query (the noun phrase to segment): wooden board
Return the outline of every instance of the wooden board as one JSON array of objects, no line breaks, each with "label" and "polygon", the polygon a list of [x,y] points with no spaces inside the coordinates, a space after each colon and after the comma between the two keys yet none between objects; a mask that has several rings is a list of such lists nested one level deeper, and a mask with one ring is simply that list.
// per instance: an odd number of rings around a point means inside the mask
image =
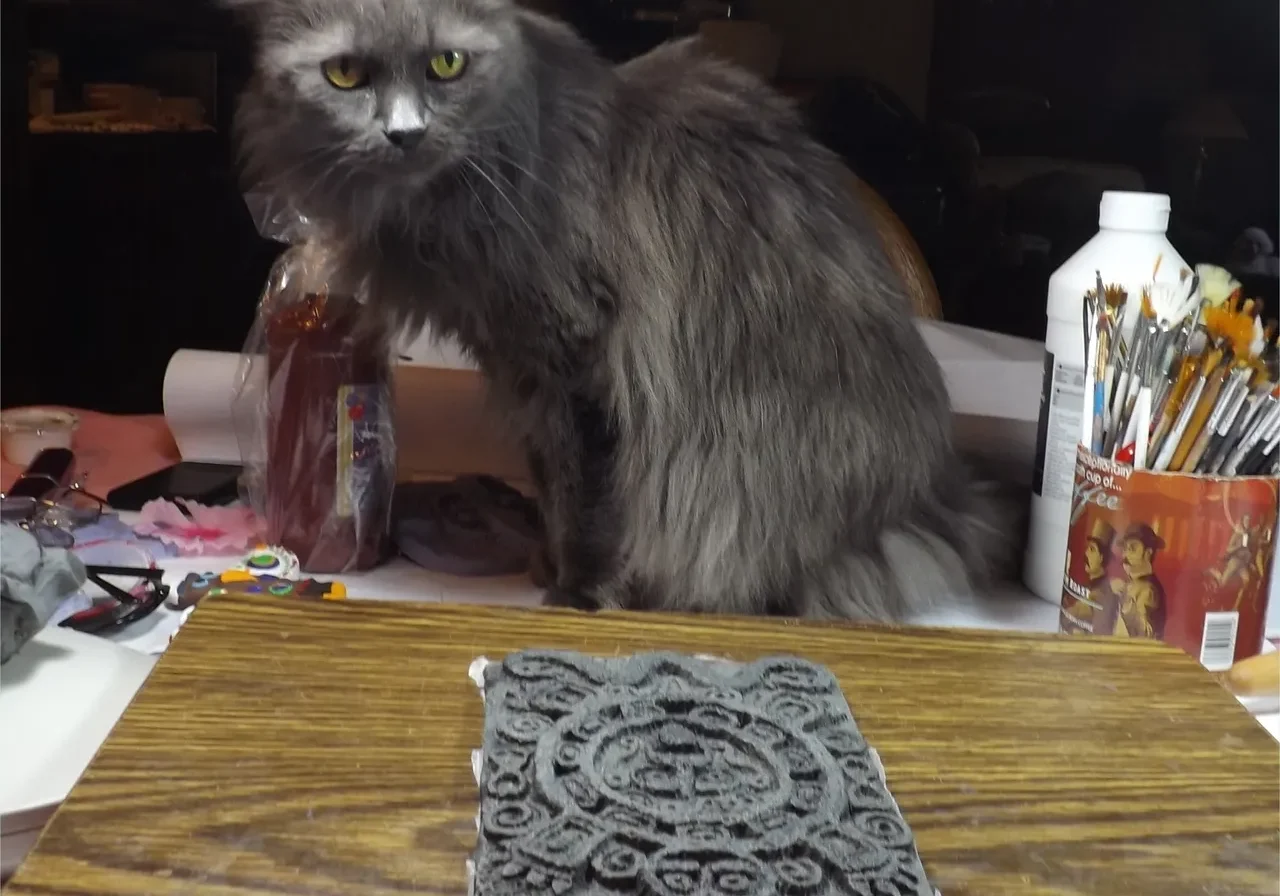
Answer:
[{"label": "wooden board", "polygon": [[201,604],[6,892],[14,894],[333,894],[422,894],[463,896],[466,858],[474,844],[476,800],[468,754],[480,741],[482,706],[466,670],[472,658],[536,646],[612,654],[661,648],[747,658],[791,652],[826,664],[839,676],[862,730],[884,759],[890,786],[916,833],[927,869],[945,896],[1109,896],[1278,893],[1280,774],[1276,745],[1242,708],[1187,656],[1152,642],[806,625],[781,621],[370,604],[302,604],[228,597]]}]

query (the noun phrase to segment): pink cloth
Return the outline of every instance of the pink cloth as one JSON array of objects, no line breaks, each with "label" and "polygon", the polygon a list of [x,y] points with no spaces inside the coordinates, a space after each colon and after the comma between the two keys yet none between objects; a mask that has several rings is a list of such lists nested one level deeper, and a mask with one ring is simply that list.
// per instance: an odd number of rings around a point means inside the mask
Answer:
[{"label": "pink cloth", "polygon": [[260,521],[250,508],[240,505],[211,507],[179,498],[174,500],[155,499],[144,504],[132,528],[140,536],[155,538],[177,549],[182,556],[238,554],[248,551],[260,542]]},{"label": "pink cloth", "polygon": [[[78,415],[81,421],[72,442],[77,459],[77,478],[87,491],[105,498],[106,494],[117,487],[169,466],[181,459],[162,415],[113,415],[71,408],[62,408]],[[23,471],[19,466],[4,459],[0,463],[0,480],[7,489]]]}]

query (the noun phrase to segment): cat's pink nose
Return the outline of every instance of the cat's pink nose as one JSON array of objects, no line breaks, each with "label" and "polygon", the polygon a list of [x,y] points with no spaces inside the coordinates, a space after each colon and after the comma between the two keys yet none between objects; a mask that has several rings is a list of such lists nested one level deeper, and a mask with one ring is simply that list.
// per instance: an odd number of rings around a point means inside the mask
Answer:
[{"label": "cat's pink nose", "polygon": [[406,150],[411,149],[418,145],[425,133],[425,129],[412,129],[408,130],[389,130],[384,132],[386,137],[393,145]]}]

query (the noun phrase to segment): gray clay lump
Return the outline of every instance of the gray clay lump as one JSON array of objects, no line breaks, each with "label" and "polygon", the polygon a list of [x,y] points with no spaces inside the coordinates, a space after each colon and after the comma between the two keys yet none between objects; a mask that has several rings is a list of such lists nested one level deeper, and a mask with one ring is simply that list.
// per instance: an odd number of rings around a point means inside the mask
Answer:
[{"label": "gray clay lump", "polygon": [[475,857],[475,896],[613,896],[933,896],[909,829],[883,781],[876,758],[858,730],[837,681],[825,668],[791,657],[739,664],[660,653],[604,659],[562,652],[522,652],[486,667],[480,834]]}]

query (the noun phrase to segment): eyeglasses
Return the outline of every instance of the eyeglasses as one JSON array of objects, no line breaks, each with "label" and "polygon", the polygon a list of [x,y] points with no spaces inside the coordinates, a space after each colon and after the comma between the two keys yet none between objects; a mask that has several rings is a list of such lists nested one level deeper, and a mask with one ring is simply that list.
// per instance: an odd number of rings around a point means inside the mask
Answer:
[{"label": "eyeglasses", "polygon": [[28,531],[45,547],[68,548],[76,542],[72,531],[75,527],[94,524],[101,518],[106,504],[104,500],[79,488],[58,488],[39,498],[24,496],[11,496],[0,494],[0,522],[15,524]]},{"label": "eyeglasses", "polygon": [[[91,634],[97,634],[113,629],[125,627],[150,615],[165,601],[169,593],[169,587],[161,582],[163,571],[159,569],[88,565],[86,569],[88,579],[105,592],[105,599],[96,603],[93,607],[75,614],[62,621],[60,626]],[[137,585],[128,590],[108,580],[106,576],[127,577],[137,580]]]}]

